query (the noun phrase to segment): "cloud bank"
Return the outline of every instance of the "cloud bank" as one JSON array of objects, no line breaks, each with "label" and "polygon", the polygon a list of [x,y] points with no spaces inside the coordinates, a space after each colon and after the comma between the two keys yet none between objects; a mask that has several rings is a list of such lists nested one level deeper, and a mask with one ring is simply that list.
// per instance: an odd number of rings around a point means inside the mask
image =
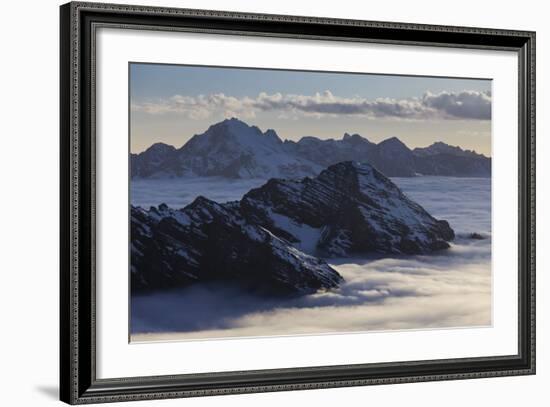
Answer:
[{"label": "cloud bank", "polygon": [[[329,263],[345,277],[345,282],[339,289],[294,299],[280,300],[255,297],[235,287],[227,285],[202,285],[160,294],[131,296],[131,341],[172,340],[231,337],[309,334],[347,332],[486,326],[491,324],[492,281],[491,272],[491,238],[484,240],[474,240],[463,237],[472,232],[477,232],[491,236],[491,179],[457,179],[453,182],[437,177],[419,177],[394,179],[403,192],[437,218],[448,220],[457,234],[450,250],[430,255],[359,259],[332,259]],[[177,198],[182,206],[200,192],[211,198],[213,191],[220,190],[213,184],[172,183],[173,191],[187,192]],[[228,200],[240,199],[239,189],[233,184],[224,186],[225,191],[220,193]],[[150,198],[152,205],[171,194],[169,185],[160,187],[159,195]],[[144,188],[151,191],[151,184]]]},{"label": "cloud bank", "polygon": [[320,117],[329,116],[361,116],[369,118],[389,118],[419,120],[441,119],[489,120],[491,116],[491,93],[477,91],[445,92],[435,93],[427,92],[420,98],[397,99],[389,98],[368,99],[359,97],[350,98],[337,96],[328,91],[311,95],[287,94],[278,93],[270,94],[263,92],[254,97],[247,96],[239,98],[220,93],[207,95],[190,96],[176,95],[169,98],[143,102],[135,102],[131,104],[132,111],[156,114],[177,113],[193,119],[204,119],[220,114],[245,118],[252,118],[259,112],[273,112],[287,117],[308,116]]},{"label": "cloud bank", "polygon": [[346,278],[346,283],[338,290],[285,301],[256,298],[233,287],[197,286],[168,293],[136,297],[132,297],[132,341],[169,340],[208,338],[286,335],[412,329],[432,329],[487,326],[491,325],[491,294],[490,241],[479,241],[474,244],[459,244],[445,256],[406,258],[389,258],[371,261],[347,259],[348,263],[332,265]]}]

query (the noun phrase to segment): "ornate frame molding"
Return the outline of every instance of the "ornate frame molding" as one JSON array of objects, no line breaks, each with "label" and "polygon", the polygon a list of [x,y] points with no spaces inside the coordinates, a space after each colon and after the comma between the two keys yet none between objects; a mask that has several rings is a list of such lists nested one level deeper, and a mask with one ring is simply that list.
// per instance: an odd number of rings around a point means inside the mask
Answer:
[{"label": "ornate frame molding", "polygon": [[[492,29],[278,15],[76,2],[61,5],[60,72],[61,167],[60,172],[61,191],[60,292],[60,385],[61,400],[71,404],[76,404],[307,389],[519,375],[535,374],[535,32]],[[510,356],[316,367],[185,375],[106,379],[96,379],[95,317],[95,29],[101,26],[115,26],[120,28],[146,30],[168,30],[341,41],[351,41],[516,51],[519,57],[519,204],[520,209],[519,242],[519,354]]]}]

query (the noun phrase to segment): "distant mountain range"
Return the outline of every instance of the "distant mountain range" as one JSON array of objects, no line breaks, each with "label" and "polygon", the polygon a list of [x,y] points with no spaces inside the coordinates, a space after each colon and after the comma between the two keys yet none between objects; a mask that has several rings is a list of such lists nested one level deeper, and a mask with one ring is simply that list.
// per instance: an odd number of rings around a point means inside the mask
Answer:
[{"label": "distant mountain range", "polygon": [[297,142],[288,140],[282,141],[274,130],[261,131],[258,127],[249,125],[237,119],[233,118],[212,125],[204,133],[195,135],[179,149],[163,143],[156,143],[140,154],[130,154],[131,176],[142,178],[161,178],[195,176],[219,176],[233,178],[278,178],[297,179],[307,176],[315,176],[328,166],[345,161],[365,162],[370,164],[388,177],[410,177],[418,175],[430,175],[468,177],[491,177],[491,158],[475,152],[437,142],[428,147],[410,149],[395,136],[376,144],[357,134],[350,135],[346,133],[343,138],[322,140],[315,137],[304,137]]},{"label": "distant mountain range", "polygon": [[148,209],[131,206],[131,287],[133,292],[148,291],[187,286],[197,282],[218,282],[238,284],[255,293],[274,295],[300,295],[337,287],[344,279],[323,259],[327,257],[343,257],[373,253],[422,254],[449,248],[448,242],[454,239],[454,232],[446,221],[435,219],[417,203],[411,200],[389,179],[370,165],[347,161],[332,165],[313,178],[307,177],[301,180],[271,179],[260,187],[250,190],[241,200],[220,204],[201,196],[182,209],[172,209],[164,204]]}]

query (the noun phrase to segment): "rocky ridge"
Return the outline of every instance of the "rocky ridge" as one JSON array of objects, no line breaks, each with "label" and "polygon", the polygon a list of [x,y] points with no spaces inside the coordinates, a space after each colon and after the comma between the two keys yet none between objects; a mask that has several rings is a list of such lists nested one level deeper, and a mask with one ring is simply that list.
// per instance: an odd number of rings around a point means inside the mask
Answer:
[{"label": "rocky ridge", "polygon": [[147,210],[137,207],[131,207],[131,272],[132,290],[150,290],[189,285],[195,282],[221,281],[237,283],[252,291],[274,295],[299,295],[337,287],[343,278],[325,262],[325,258],[368,254],[372,253],[421,254],[448,248],[448,242],[454,238],[454,232],[446,221],[435,219],[420,206],[405,196],[394,183],[372,166],[355,162],[344,162],[329,167],[313,178],[307,177],[301,180],[271,179],[261,187],[249,191],[240,201],[220,204],[200,196],[181,210],[172,209],[164,205]]}]

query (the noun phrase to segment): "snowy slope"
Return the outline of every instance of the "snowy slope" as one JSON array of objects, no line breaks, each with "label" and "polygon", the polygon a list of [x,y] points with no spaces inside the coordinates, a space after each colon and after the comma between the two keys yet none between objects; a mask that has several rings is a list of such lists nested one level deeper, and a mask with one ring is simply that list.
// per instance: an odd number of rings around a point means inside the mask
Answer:
[{"label": "snowy slope", "polygon": [[[298,178],[319,173],[322,167],[306,159],[288,153],[283,147],[283,143],[273,130],[261,131],[257,126],[250,126],[239,120],[234,118],[225,120],[209,127],[204,133],[194,136],[181,148],[176,152],[175,157],[171,157],[166,161],[166,165],[158,169],[158,173],[168,176],[221,176],[231,178],[258,178],[267,179],[273,177],[279,177]],[[133,170],[132,175],[139,175]]]},{"label": "snowy slope", "polygon": [[422,207],[405,196],[394,183],[370,165],[353,162],[344,162],[332,166],[325,170],[316,178],[299,181],[272,179],[263,186],[248,192],[240,202],[241,211],[250,221],[269,229],[310,253],[325,256],[344,256],[353,254],[377,252],[390,253],[424,253],[449,247],[447,241],[454,239],[454,233],[446,221],[437,220],[427,213]]}]

